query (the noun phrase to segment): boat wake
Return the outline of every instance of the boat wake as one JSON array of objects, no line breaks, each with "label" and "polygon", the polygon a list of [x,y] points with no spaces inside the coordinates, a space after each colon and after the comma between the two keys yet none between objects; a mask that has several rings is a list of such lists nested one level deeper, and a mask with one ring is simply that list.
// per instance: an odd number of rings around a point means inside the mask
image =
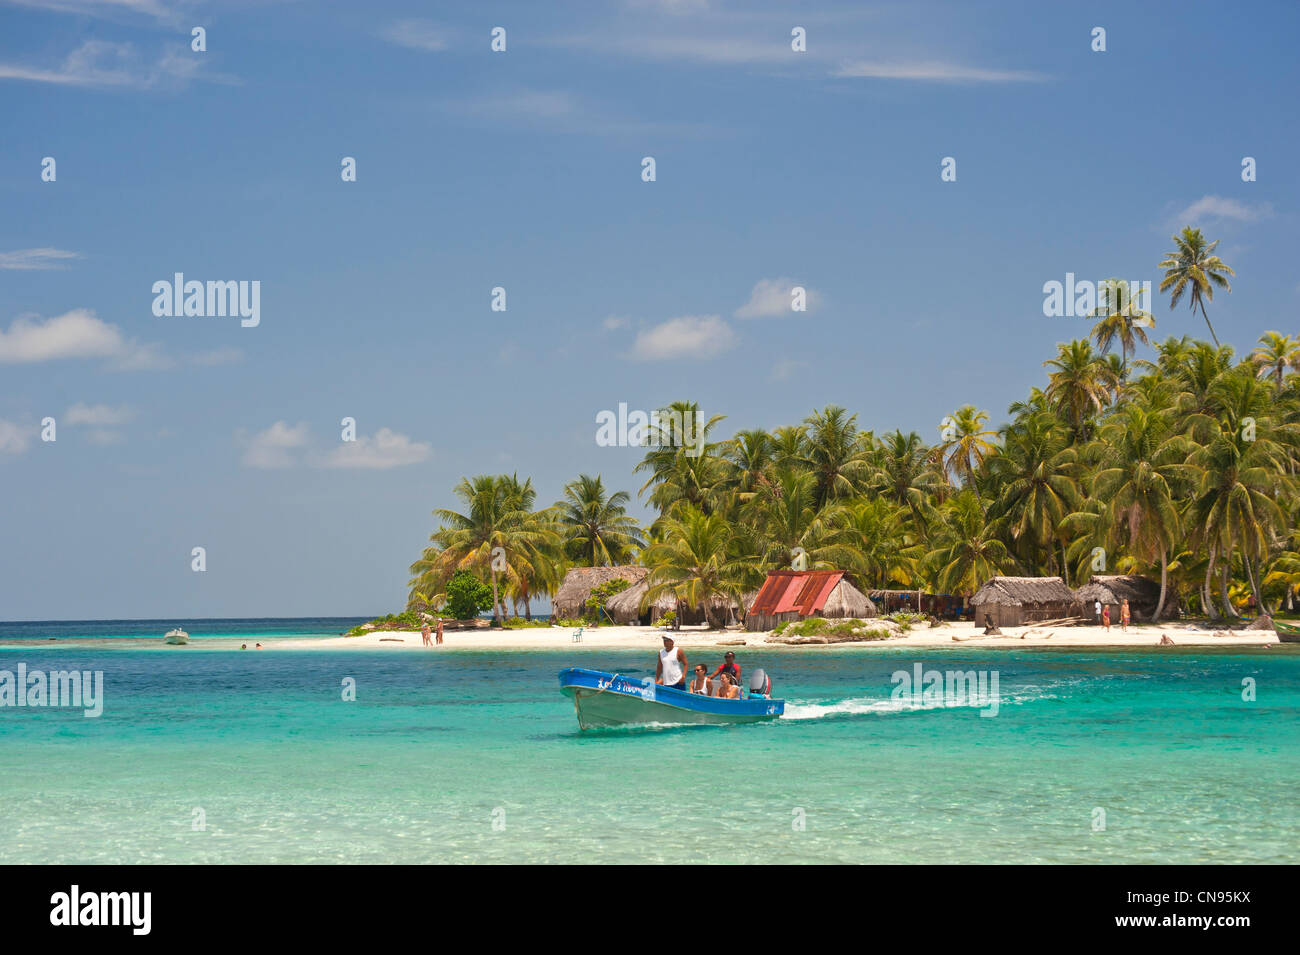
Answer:
[{"label": "boat wake", "polygon": [[[937,700],[932,702],[918,703],[908,700],[896,700],[889,698],[861,697],[821,703],[787,701],[783,720],[807,720],[870,715],[886,715],[898,713],[919,712],[948,709],[985,709],[990,705],[988,700],[961,700],[955,701]],[[1055,694],[1032,690],[1003,696],[998,699],[998,707],[1023,704],[1032,701],[1056,698]]]}]

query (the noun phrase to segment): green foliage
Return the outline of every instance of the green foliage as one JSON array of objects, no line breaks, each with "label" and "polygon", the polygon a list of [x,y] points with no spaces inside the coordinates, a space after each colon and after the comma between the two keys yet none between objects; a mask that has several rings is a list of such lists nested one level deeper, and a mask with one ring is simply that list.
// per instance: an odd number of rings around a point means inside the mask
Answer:
[{"label": "green foliage", "polygon": [[655,626],[660,627],[672,626],[676,620],[676,614],[674,610],[668,610],[663,613],[655,623]]},{"label": "green foliage", "polygon": [[398,630],[420,630],[424,621],[417,611],[405,611],[398,614],[390,613],[384,616],[370,621],[366,624],[359,625],[345,632],[344,636],[356,636],[377,630],[393,631]]},{"label": "green foliage", "polygon": [[884,628],[872,627],[860,620],[853,619],[832,621],[824,618],[813,617],[798,621],[791,622],[775,631],[778,635],[787,637],[808,636],[817,636],[851,638],[863,640],[883,640],[896,635]]},{"label": "green foliage", "polygon": [[467,571],[457,571],[447,584],[447,594],[446,613],[455,619],[465,620],[477,617],[480,611],[487,609],[493,605],[493,591],[475,575]]},{"label": "green foliage", "polygon": [[604,612],[605,605],[611,597],[627,589],[631,584],[626,578],[615,578],[593,588],[585,605],[586,613],[585,619],[593,623],[599,623],[606,619]]}]

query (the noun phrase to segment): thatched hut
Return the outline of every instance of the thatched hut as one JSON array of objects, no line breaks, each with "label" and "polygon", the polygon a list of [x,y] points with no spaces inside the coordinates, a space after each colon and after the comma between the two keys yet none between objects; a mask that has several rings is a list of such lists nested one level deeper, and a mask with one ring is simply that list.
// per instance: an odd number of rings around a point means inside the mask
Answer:
[{"label": "thatched hut", "polygon": [[[1110,608],[1110,620],[1119,623],[1122,600],[1128,599],[1133,620],[1153,618],[1160,598],[1160,583],[1139,575],[1093,575],[1088,583],[1076,591],[1076,596],[1082,605],[1082,613],[1089,621],[1100,622],[1100,612],[1097,605]],[[1166,595],[1165,615],[1176,615],[1176,600],[1171,592]]]},{"label": "thatched hut", "polygon": [[[678,611],[676,596],[669,590],[662,592],[651,603],[644,602],[650,587],[650,578],[644,577],[627,589],[615,595],[606,602],[606,610],[616,623],[627,625],[650,625],[669,611]],[[734,600],[715,597],[709,602],[715,619],[727,620],[733,616],[738,619],[742,611],[742,606]],[[687,608],[679,613],[682,625],[692,625],[706,622],[706,616],[702,608]]]},{"label": "thatched hut", "polygon": [[575,618],[582,616],[593,589],[612,580],[622,578],[634,585],[644,579],[648,572],[646,568],[633,565],[620,565],[605,567],[575,567],[570,569],[552,599],[552,617],[556,619]]},{"label": "thatched hut", "polygon": [[1066,617],[1078,614],[1079,606],[1075,594],[1060,577],[1015,577],[1000,576],[991,578],[982,585],[969,602],[975,608],[976,624],[982,626],[989,617],[994,626],[1017,626],[1032,622]]},{"label": "thatched hut", "polygon": [[812,571],[774,570],[769,572],[767,579],[751,602],[745,620],[746,629],[753,631],[772,630],[779,622],[800,620],[810,617],[839,618],[867,618],[876,616],[876,608],[872,601],[848,581],[843,571],[826,570]]}]

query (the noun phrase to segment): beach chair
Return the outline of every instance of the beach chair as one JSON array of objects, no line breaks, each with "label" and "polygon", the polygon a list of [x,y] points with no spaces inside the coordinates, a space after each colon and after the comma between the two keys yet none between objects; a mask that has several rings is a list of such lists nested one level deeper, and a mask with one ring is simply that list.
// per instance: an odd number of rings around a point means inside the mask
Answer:
[{"label": "beach chair", "polygon": [[581,626],[571,634],[571,642],[578,643],[582,642],[584,627]]}]

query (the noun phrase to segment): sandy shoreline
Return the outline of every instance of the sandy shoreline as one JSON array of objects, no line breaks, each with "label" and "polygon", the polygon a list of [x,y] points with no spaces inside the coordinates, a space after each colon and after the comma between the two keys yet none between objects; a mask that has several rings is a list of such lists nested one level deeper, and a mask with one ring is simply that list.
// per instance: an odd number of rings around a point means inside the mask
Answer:
[{"label": "sandy shoreline", "polygon": [[[1208,630],[1182,624],[1135,626],[1126,635],[1116,625],[1108,634],[1101,627],[1007,627],[1002,637],[984,637],[981,630],[969,623],[954,623],[933,627],[921,626],[896,639],[856,643],[830,644],[834,649],[880,649],[906,647],[1020,648],[1031,647],[1159,647],[1162,636],[1168,636],[1176,646],[1261,646],[1279,643],[1274,631],[1237,631],[1217,637]],[[575,652],[616,649],[659,649],[662,645],[659,629],[627,626],[586,629],[580,644],[571,640],[571,628],[535,628],[501,631],[480,630],[446,632],[443,646],[424,648],[419,631],[375,631],[359,636],[277,640],[275,649],[370,649],[415,650],[427,652],[494,649],[498,650],[565,649]],[[673,636],[688,653],[692,647],[713,648],[728,645],[763,650],[820,650],[823,645],[788,645],[766,642],[767,632],[709,631],[688,626]]]}]

